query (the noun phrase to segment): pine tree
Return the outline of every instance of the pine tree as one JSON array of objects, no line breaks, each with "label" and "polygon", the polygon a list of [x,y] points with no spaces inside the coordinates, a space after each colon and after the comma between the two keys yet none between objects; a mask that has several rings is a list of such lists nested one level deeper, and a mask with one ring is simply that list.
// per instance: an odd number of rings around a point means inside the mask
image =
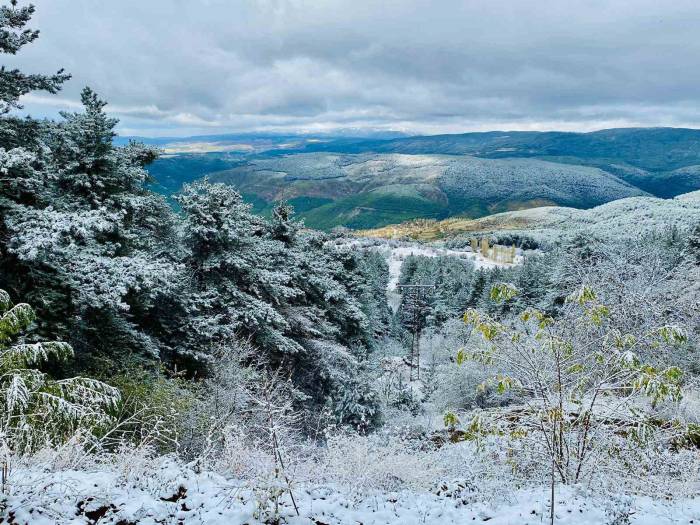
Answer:
[{"label": "pine tree", "polygon": [[161,329],[149,315],[171,283],[176,265],[177,250],[173,250],[174,214],[165,201],[145,188],[148,175],[144,167],[156,157],[155,149],[133,143],[119,149],[112,144],[116,122],[104,113],[104,104],[91,89],[83,92],[84,112],[62,114],[65,121],[43,125],[41,159],[37,153],[22,169],[33,176],[41,189],[29,197],[18,167],[10,172],[17,184],[14,198],[0,200],[5,206],[4,222],[6,249],[0,258],[2,277],[0,284],[40,305],[41,322],[38,327],[44,337],[68,338],[77,350],[77,364],[83,366],[106,351],[100,341],[103,332],[111,334],[112,359],[121,352],[157,356],[161,350],[148,331]]},{"label": "pine tree", "polygon": [[8,293],[0,289],[0,402],[4,408],[0,423],[0,442],[4,441],[13,452],[24,453],[43,446],[57,445],[80,429],[91,432],[112,422],[110,413],[115,410],[120,398],[117,390],[97,380],[81,377],[55,380],[37,368],[53,360],[64,361],[73,357],[73,350],[69,344],[59,341],[27,343],[22,340],[21,335],[35,319],[35,312],[28,304],[22,303],[12,306]]},{"label": "pine tree", "polygon": [[294,220],[294,208],[286,202],[280,202],[273,208],[270,227],[272,236],[275,239],[283,242],[288,245],[293,243],[296,238],[297,233],[302,226],[302,224]]},{"label": "pine tree", "polygon": [[[147,165],[157,157],[157,150],[134,142],[122,147],[114,146],[116,120],[106,113],[106,103],[88,87],[81,94],[82,111],[62,113],[58,122],[0,116],[0,286],[36,304],[39,318],[29,329],[32,339],[62,339],[76,351],[70,367],[108,374],[129,363],[153,365],[159,361],[192,374],[210,369],[214,359],[214,348],[239,337],[249,339],[271,367],[282,369],[292,377],[302,398],[294,401],[311,411],[329,407],[340,421],[366,426],[377,420],[376,402],[364,369],[366,357],[387,328],[388,312],[385,301],[386,266],[355,252],[333,249],[325,235],[305,230],[288,204],[278,204],[269,220],[254,216],[239,194],[229,187],[202,182],[186,187],[179,199],[183,214],[177,217],[163,198],[148,190]],[[0,13],[1,36],[11,53],[36,38],[37,32],[18,33],[33,12],[33,6],[20,11],[14,4]],[[19,95],[30,88],[55,92],[68,77],[61,72],[53,77],[5,76],[7,82],[18,81],[2,100],[16,108]]]},{"label": "pine tree", "polygon": [[277,354],[297,353],[302,349],[297,343],[284,336],[289,324],[273,305],[298,292],[289,286],[290,276],[280,268],[284,244],[267,237],[267,226],[263,220],[252,215],[249,207],[236,191],[223,184],[213,184],[203,181],[186,185],[177,200],[185,214],[185,242],[189,252],[184,262],[192,274],[195,289],[188,299],[186,308],[191,313],[183,342],[184,352],[206,352],[207,347],[228,340],[240,332],[251,334],[256,344],[263,348],[274,349]]},{"label": "pine tree", "polygon": [[[22,109],[18,98],[32,91],[40,90],[55,94],[60,90],[61,86],[71,76],[64,73],[63,68],[53,75],[31,74],[26,74],[16,69],[8,70],[3,66],[0,70],[0,114],[6,114],[13,109]],[[0,52],[14,55],[25,45],[32,42],[38,38],[40,31],[25,28],[35,11],[34,5],[18,8],[16,0],[11,0],[10,6],[0,6]]]},{"label": "pine tree", "polygon": [[[7,69],[3,65],[0,69],[0,155],[3,149],[12,156],[11,150],[16,149],[15,154],[30,152],[41,155],[39,136],[44,125],[36,120],[19,118],[11,114],[12,110],[23,109],[19,101],[20,97],[34,91],[44,91],[54,94],[60,90],[63,83],[71,77],[61,69],[52,75],[28,74],[16,69]],[[33,43],[38,37],[40,32],[26,27],[35,11],[34,6],[18,7],[16,0],[11,0],[10,5],[0,6],[0,53],[16,55],[26,44]],[[0,187],[5,188],[4,182]]]},{"label": "pine tree", "polygon": [[472,283],[471,292],[468,303],[469,307],[475,307],[478,305],[486,290],[487,283],[487,279],[486,272],[482,269],[478,269],[475,274],[475,277]]},{"label": "pine tree", "polygon": [[689,254],[691,258],[694,258],[695,262],[700,265],[700,225],[697,225],[694,229],[690,234],[688,238],[687,245]]}]

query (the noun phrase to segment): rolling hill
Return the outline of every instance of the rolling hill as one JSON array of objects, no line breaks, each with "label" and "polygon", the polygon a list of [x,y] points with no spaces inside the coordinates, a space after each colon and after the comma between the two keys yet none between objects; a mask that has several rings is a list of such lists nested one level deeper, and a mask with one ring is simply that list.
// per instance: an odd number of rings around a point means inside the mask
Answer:
[{"label": "rolling hill", "polygon": [[532,159],[482,159],[469,156],[437,155],[303,153],[272,158],[250,159],[243,164],[211,175],[211,180],[234,185],[244,194],[269,202],[284,200],[315,199],[317,206],[309,207],[300,214],[312,228],[326,229],[342,225],[354,228],[368,228],[386,225],[417,217],[441,219],[453,216],[478,217],[498,212],[551,204],[586,208],[616,199],[638,195],[646,195],[643,191],[600,169],[555,163]]},{"label": "rolling hill", "polygon": [[453,218],[442,221],[418,220],[371,230],[357,231],[359,236],[385,238],[410,238],[422,241],[432,241],[450,239],[470,234],[485,235],[507,232],[526,235],[542,242],[553,240],[564,234],[575,234],[582,231],[600,238],[625,236],[633,237],[640,231],[649,231],[655,228],[674,226],[685,228],[700,225],[700,190],[668,199],[649,197],[632,197],[618,200],[585,210],[566,207],[549,206],[496,214],[476,219]]},{"label": "rolling hill", "polygon": [[396,153],[470,155],[485,158],[534,158],[561,163],[599,167],[648,192],[661,197],[669,197],[700,189],[700,130],[681,128],[621,128],[584,133],[562,132],[491,132],[397,138],[385,140],[357,140],[352,143],[331,141],[305,145],[302,151],[336,151],[348,153]]},{"label": "rolling hill", "polygon": [[418,218],[443,219],[456,216],[474,218],[500,212],[548,205],[587,208],[621,198],[646,195],[667,198],[700,189],[700,130],[672,128],[628,129],[605,130],[589,133],[541,132],[494,132],[412,137],[349,137],[249,136],[237,135],[155,140],[170,153],[152,165],[149,171],[158,182],[153,188],[169,196],[183,184],[204,176],[236,186],[259,213],[268,213],[275,200],[288,199],[311,227],[326,229],[341,225],[356,228],[374,228]]}]

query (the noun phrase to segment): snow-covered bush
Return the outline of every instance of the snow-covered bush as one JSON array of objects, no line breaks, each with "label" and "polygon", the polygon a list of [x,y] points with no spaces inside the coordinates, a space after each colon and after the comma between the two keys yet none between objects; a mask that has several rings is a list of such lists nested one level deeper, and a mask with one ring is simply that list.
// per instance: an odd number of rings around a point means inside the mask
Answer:
[{"label": "snow-covered bush", "polygon": [[180,454],[199,470],[205,469],[238,479],[255,495],[258,517],[276,522],[279,518],[281,499],[286,496],[293,498],[296,468],[303,453],[299,452],[304,442],[300,428],[302,412],[294,408],[300,395],[288,377],[284,377],[280,368],[272,369],[248,340],[234,340],[228,345],[221,346],[215,353],[219,366],[195,388],[196,399],[184,415],[187,429],[182,434]]},{"label": "snow-covered bush", "polygon": [[[551,463],[552,475],[564,483],[575,483],[588,478],[600,468],[600,455],[609,453],[619,433],[639,443],[646,443],[661,432],[674,433],[673,424],[660,424],[644,414],[644,407],[668,399],[680,399],[682,371],[675,367],[656,368],[640,361],[638,354],[653,344],[657,351],[672,351],[675,344],[686,340],[682,330],[672,326],[659,327],[648,333],[624,333],[610,320],[614,318],[607,306],[599,302],[590,287],[582,286],[578,292],[570,296],[566,314],[557,320],[535,310],[528,310],[520,316],[522,325],[509,326],[474,310],[468,311],[463,319],[482,337],[472,348],[459,350],[458,363],[470,359],[493,365],[498,373],[488,382],[500,391],[516,390],[524,394],[524,407],[483,416],[485,420],[473,419],[470,429],[475,433],[487,432],[488,425],[517,439],[539,441],[547,463]],[[505,284],[493,288],[492,295],[496,300],[508,300],[518,292],[510,286]]]},{"label": "snow-covered bush", "polygon": [[[479,407],[483,408],[494,403],[495,393],[492,388],[479,388],[489,377],[490,373],[489,368],[478,363],[470,363],[461,367],[455,367],[453,363],[440,366],[436,390],[431,399],[438,409],[456,411],[472,409]],[[498,396],[502,402],[506,402],[506,396]]]},{"label": "snow-covered bush", "polygon": [[607,520],[605,525],[630,525],[633,512],[631,507],[632,503],[632,498],[625,495],[615,495],[606,500],[605,512]]},{"label": "snow-covered bush", "polygon": [[104,450],[110,451],[123,446],[146,447],[163,454],[178,452],[184,455],[192,433],[196,431],[187,416],[195,405],[196,399],[192,383],[177,375],[173,377],[160,370],[147,370],[135,363],[109,378],[109,383],[118,388],[122,395],[122,399],[115,423],[108,433],[101,437],[99,447]]},{"label": "snow-covered bush", "polygon": [[447,470],[438,453],[429,447],[421,449],[419,443],[402,441],[399,433],[389,432],[362,436],[350,433],[340,433],[329,436],[321,455],[318,473],[326,483],[337,484],[343,487],[349,495],[357,498],[376,492],[395,492],[409,489],[418,490],[428,490],[439,480],[444,478]]}]

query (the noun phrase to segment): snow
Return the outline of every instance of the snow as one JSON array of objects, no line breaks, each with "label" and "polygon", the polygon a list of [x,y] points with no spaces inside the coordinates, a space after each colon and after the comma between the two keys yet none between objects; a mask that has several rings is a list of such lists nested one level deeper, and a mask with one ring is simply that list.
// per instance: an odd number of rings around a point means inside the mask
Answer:
[{"label": "snow", "polygon": [[344,239],[330,243],[338,248],[353,249],[377,250],[385,256],[388,265],[389,277],[387,285],[387,297],[389,305],[394,312],[398,309],[401,300],[401,296],[397,288],[399,282],[402,266],[405,259],[410,256],[435,257],[453,257],[471,261],[476,269],[482,268],[489,269],[500,267],[511,267],[522,263],[524,259],[521,253],[516,254],[513,264],[493,260],[486,258],[479,252],[473,252],[470,248],[462,250],[452,249],[415,242],[398,241],[394,240],[386,241],[375,239],[355,238],[357,239]]},{"label": "snow", "polygon": [[477,269],[482,268],[490,269],[497,267],[508,267],[522,263],[523,259],[521,255],[516,255],[514,263],[497,262],[486,258],[480,253],[476,253],[470,250],[458,250],[442,248],[414,243],[391,248],[387,255],[387,260],[389,268],[389,279],[387,287],[387,295],[389,303],[393,311],[397,310],[400,303],[400,294],[397,289],[403,262],[408,256],[439,257],[447,256],[471,260]]},{"label": "snow", "polygon": [[[88,471],[67,470],[48,473],[40,469],[15,469],[10,478],[10,494],[7,498],[5,516],[14,516],[14,523],[26,523],[34,525],[73,525],[93,523],[87,514],[103,512],[99,523],[137,523],[141,525],[163,523],[223,525],[264,523],[264,518],[256,518],[258,501],[253,490],[241,482],[212,472],[196,472],[171,460],[162,462],[157,471],[143,476],[107,469]],[[489,522],[494,525],[522,525],[547,523],[549,519],[549,488],[544,486],[519,490],[506,499],[482,500],[445,490],[433,492],[376,493],[357,500],[349,499],[340,487],[313,485],[297,485],[293,491],[301,514],[297,517],[287,496],[281,504],[282,523],[291,524],[365,525],[376,524],[456,524]],[[598,496],[578,487],[556,487],[555,524],[591,525],[612,522],[616,512],[628,511],[632,525],[658,525],[697,522],[700,518],[700,498],[671,501],[657,500],[648,497]]]},{"label": "snow", "polygon": [[700,190],[668,199],[640,196],[616,200],[588,209],[579,209],[566,207],[548,206],[495,214],[474,221],[472,227],[484,233],[508,231],[514,234],[522,234],[536,239],[542,242],[553,242],[563,237],[571,236],[585,232],[587,236],[596,236],[602,238],[627,238],[641,231],[649,231],[673,225],[683,228],[693,228],[700,220]]}]

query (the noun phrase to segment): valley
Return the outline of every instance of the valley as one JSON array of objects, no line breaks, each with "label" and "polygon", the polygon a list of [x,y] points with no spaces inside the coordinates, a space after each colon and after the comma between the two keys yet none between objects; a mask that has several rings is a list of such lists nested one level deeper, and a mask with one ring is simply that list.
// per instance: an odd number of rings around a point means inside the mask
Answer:
[{"label": "valley", "polygon": [[[433,525],[670,525],[700,523],[700,119],[696,73],[698,6],[578,3],[381,2],[41,2],[40,7],[16,0],[0,4],[0,253],[0,525]],[[604,127],[682,124],[690,127]]]},{"label": "valley", "polygon": [[[156,190],[170,197],[184,184],[205,176],[214,182],[222,182],[237,188],[256,213],[269,214],[275,202],[286,199],[309,227],[325,230],[340,226],[355,229],[375,229],[416,219],[446,220],[454,218],[475,219],[498,213],[548,206],[558,206],[587,209],[615,200],[638,196],[672,197],[700,189],[700,134],[695,130],[662,128],[652,129],[607,130],[593,133],[562,133],[498,132],[399,138],[267,137],[248,141],[239,151],[232,151],[242,139],[234,135],[228,142],[223,137],[182,139],[165,145],[170,153],[149,167]],[[193,144],[212,150],[193,154]]]}]

